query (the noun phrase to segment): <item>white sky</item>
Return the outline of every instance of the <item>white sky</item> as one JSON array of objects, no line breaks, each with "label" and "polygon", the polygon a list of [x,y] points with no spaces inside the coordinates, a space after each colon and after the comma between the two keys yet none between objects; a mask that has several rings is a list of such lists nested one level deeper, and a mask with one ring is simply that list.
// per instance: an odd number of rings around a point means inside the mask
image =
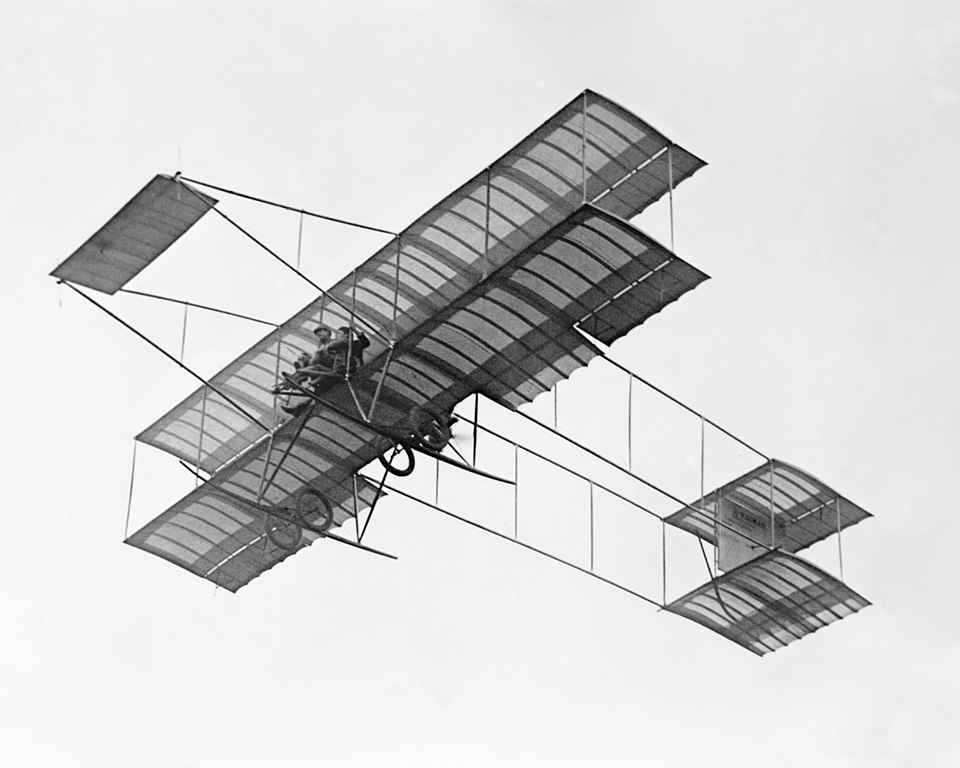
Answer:
[{"label": "white sky", "polygon": [[[0,8],[0,215],[7,409],[0,458],[7,502],[6,548],[0,569],[0,764],[22,766],[381,765],[944,766],[960,764],[955,482],[960,453],[957,243],[960,239],[960,19],[950,2],[668,2],[236,2],[7,2]],[[613,347],[616,357],[768,453],[810,470],[877,516],[843,536],[845,579],[875,605],[762,660],[699,627],[553,563],[407,502],[391,501],[373,520],[370,542],[401,556],[395,563],[324,544],[303,552],[233,596],[122,543],[133,435],[194,388],[194,382],[46,275],[156,172],[185,174],[342,217],[397,230],[489,163],[586,87],[613,98],[710,163],[676,194],[676,252],[714,278]],[[187,247],[186,239],[132,284],[281,320],[312,298],[309,291],[247,249]],[[384,240],[316,226],[306,242],[304,267],[319,284],[331,284]],[[188,361],[209,375],[261,334],[220,324],[188,338]],[[142,455],[137,472],[147,478],[133,505],[140,524],[179,498],[181,490],[157,481],[170,462]],[[137,316],[172,350],[181,342],[181,310],[155,307]],[[666,208],[661,205],[636,223],[666,240]],[[262,219],[290,254],[297,223]],[[573,418],[591,420],[591,399],[586,396]]]}]

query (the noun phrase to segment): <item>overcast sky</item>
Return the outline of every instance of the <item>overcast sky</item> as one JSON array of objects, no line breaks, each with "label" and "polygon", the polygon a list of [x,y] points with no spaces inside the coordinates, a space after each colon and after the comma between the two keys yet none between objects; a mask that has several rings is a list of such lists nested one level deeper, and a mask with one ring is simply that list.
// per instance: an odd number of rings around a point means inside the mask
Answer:
[{"label": "overcast sky", "polygon": [[[6,411],[1,459],[6,498],[5,555],[0,561],[0,763],[19,766],[389,765],[948,766],[960,764],[956,478],[960,452],[957,243],[960,239],[960,18],[950,2],[196,2],[7,2],[0,8],[0,211]],[[194,389],[195,382],[47,274],[156,173],[182,173],[339,217],[397,231],[501,154],[586,87],[617,101],[710,164],[676,191],[675,251],[713,278],[612,347],[612,355],[761,449],[814,473],[877,517],[843,533],[844,577],[873,607],[762,659],[704,629],[564,567],[403,500],[389,499],[371,525],[370,543],[400,556],[392,562],[321,542],[232,595],[123,543],[134,435]],[[240,242],[197,231],[131,284],[280,321],[313,298],[311,290]],[[314,224],[304,233],[303,269],[322,286],[331,284],[385,242],[380,237]],[[131,525],[140,525],[180,498],[184,473],[172,459],[140,449]],[[219,320],[190,326],[184,356],[209,376],[262,335],[262,330]],[[118,303],[174,352],[182,344],[182,309]],[[297,220],[252,212],[250,221],[289,254],[296,254]],[[563,414],[570,424],[597,421],[595,398],[571,390]],[[661,202],[634,223],[668,242],[668,210]]]}]

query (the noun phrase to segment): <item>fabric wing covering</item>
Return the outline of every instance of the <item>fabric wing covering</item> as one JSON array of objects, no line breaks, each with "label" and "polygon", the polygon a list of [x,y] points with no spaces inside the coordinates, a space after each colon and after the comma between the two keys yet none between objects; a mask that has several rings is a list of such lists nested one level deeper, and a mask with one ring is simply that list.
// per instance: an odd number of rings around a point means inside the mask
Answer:
[{"label": "fabric wing covering", "polygon": [[[474,391],[512,407],[531,400],[586,363],[599,351],[572,327],[584,317],[603,325],[609,335],[621,334],[706,277],[625,222],[586,205],[473,289],[401,340],[393,353],[383,352],[360,369],[350,382],[366,408],[377,398],[374,421],[385,428],[402,424],[412,409],[427,403],[442,412],[448,409]],[[262,476],[269,479],[288,446],[292,446],[262,502],[292,507],[298,490],[309,485],[336,501],[347,498],[336,523],[352,513],[351,477],[377,455],[378,433],[342,414],[353,412],[353,396],[344,382],[330,387],[322,396],[329,407],[317,406],[308,414],[279,425],[272,440],[265,437],[219,471],[209,482],[129,539],[130,543],[158,554],[230,589],[237,588],[261,571],[279,562],[288,554],[261,537],[265,519],[231,500],[236,495],[255,501]],[[217,541],[213,556],[187,548],[198,564],[185,564],[184,536],[202,549],[208,546],[186,522],[211,511],[215,513],[222,514],[224,505],[236,506],[246,522],[243,535]],[[209,394],[201,419],[205,439],[224,434],[223,449],[228,450],[235,435],[226,419],[238,418],[228,405]],[[639,288],[655,279],[658,286],[642,296]],[[276,380],[261,369],[267,389]],[[252,541],[260,541],[262,547],[246,552]],[[231,546],[239,548],[237,555],[225,552]],[[196,450],[188,441],[182,441],[187,451]],[[218,488],[231,492],[226,500]]]},{"label": "fabric wing covering", "polygon": [[666,606],[666,610],[695,621],[759,655],[774,651],[823,627],[867,607],[870,603],[842,582],[800,558],[780,551],[771,551],[700,587]]},{"label": "fabric wing covering", "polygon": [[[347,470],[344,460],[371,442],[371,432],[340,417],[327,415],[302,424],[299,420],[278,431],[269,450],[247,453],[208,482],[203,484],[127,539],[127,543],[157,555],[193,573],[233,592],[295,552],[316,540],[320,535],[304,529],[302,542],[296,551],[276,546],[265,533],[267,526],[278,524],[265,510],[274,507],[293,510],[301,489],[309,486],[322,492],[333,509],[334,526],[339,526],[373,503],[376,491],[370,483]],[[261,505],[255,504],[263,477],[265,484]]]},{"label": "fabric wing covering", "polygon": [[[325,493],[348,493],[354,473],[376,456],[376,434],[337,413],[356,412],[352,394],[343,381],[322,394],[331,407],[316,406],[311,415],[282,423],[271,387],[299,354],[315,350],[314,328],[320,323],[334,328],[348,324],[365,331],[371,342],[364,365],[350,380],[365,409],[378,391],[373,420],[383,428],[403,423],[411,409],[428,403],[441,412],[476,391],[512,408],[530,401],[600,353],[576,328],[608,344],[707,278],[625,221],[704,165],[628,112],[591,91],[574,100],[495,163],[437,205],[330,290],[263,339],[137,437],[215,476],[129,540],[208,578],[238,587],[253,575],[233,576],[231,568],[243,569],[258,557],[261,571],[285,557],[262,540],[263,520],[244,522],[245,534],[187,564],[201,546],[194,532],[173,535],[201,502],[221,512],[225,501],[215,488],[225,482],[254,498],[265,459],[301,428],[312,450],[295,477]],[[244,554],[258,535],[263,555]],[[188,554],[178,536],[194,543]],[[353,514],[351,498],[343,513]]]},{"label": "fabric wing covering", "polygon": [[[598,209],[628,220],[670,190],[705,164],[627,111],[599,95],[588,91],[574,100],[505,155],[430,210],[348,276],[210,379],[211,388],[200,388],[136,437],[212,473],[263,437],[276,421],[276,402],[270,391],[280,370],[289,370],[298,355],[316,348],[312,329],[320,322],[333,328],[352,324],[367,331],[371,341],[367,360],[383,359],[391,341],[404,339],[469,292],[584,205],[584,197]],[[706,276],[675,259],[667,272],[636,283],[614,302],[608,291],[589,317],[583,303],[571,303],[570,294],[592,279],[589,272],[567,278],[574,287],[561,287],[555,303],[566,302],[569,315],[583,309],[583,329],[608,344]],[[553,351],[558,361],[569,355],[582,366],[597,352],[570,329],[562,340],[567,352]],[[517,405],[544,388],[531,377],[501,392],[505,401]],[[636,231],[620,223],[607,225],[608,233],[619,229],[625,239],[638,238]],[[569,359],[560,365],[564,375],[570,375]]]},{"label": "fabric wing covering", "polygon": [[56,278],[112,295],[138,274],[199,220],[218,201],[167,175],[157,175],[102,227],[51,273]]},{"label": "fabric wing covering", "polygon": [[738,513],[741,521],[748,523],[754,519],[763,525],[770,518],[772,501],[774,524],[774,544],[781,549],[793,553],[800,551],[823,539],[871,516],[868,512],[839,494],[824,483],[803,470],[779,460],[773,459],[713,491],[667,518],[666,522],[696,535],[713,545],[717,545],[717,516],[724,503]]}]

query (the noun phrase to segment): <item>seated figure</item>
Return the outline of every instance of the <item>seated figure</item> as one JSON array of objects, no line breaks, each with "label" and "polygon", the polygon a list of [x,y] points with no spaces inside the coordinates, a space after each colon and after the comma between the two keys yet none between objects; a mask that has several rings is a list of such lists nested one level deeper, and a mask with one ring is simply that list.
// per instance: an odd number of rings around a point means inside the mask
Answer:
[{"label": "seated figure", "polygon": [[[320,325],[314,332],[318,339],[318,348],[312,356],[302,354],[295,364],[296,371],[292,374],[284,373],[284,380],[274,388],[274,392],[294,393],[300,387],[311,390],[314,394],[318,394],[329,386],[336,380],[342,378],[355,371],[363,364],[363,352],[370,344],[369,339],[361,332],[354,333],[349,326],[340,327],[336,336],[331,340],[331,330]],[[298,415],[304,411],[311,402],[305,395],[296,402],[288,402],[280,406],[282,410],[293,415]]]},{"label": "seated figure", "polygon": [[363,363],[364,351],[370,344],[369,340],[361,330],[355,333],[349,326],[339,327],[337,334],[331,342],[325,347],[325,351],[332,357],[332,369],[335,374],[344,375],[355,372]]},{"label": "seated figure", "polygon": [[319,324],[314,330],[318,346],[316,351],[311,355],[305,351],[300,354],[294,364],[295,372],[286,371],[281,373],[281,380],[272,390],[275,394],[284,392],[295,391],[296,387],[291,387],[291,382],[295,384],[304,385],[316,377],[331,374],[333,367],[333,357],[325,351],[330,342],[332,333],[328,327]]},{"label": "seated figure", "polygon": [[281,380],[271,391],[275,394],[280,394],[292,390],[288,382],[293,382],[299,384],[308,378],[309,374],[305,372],[311,362],[311,356],[307,353],[303,351],[294,362],[294,372],[286,371],[281,372]]}]

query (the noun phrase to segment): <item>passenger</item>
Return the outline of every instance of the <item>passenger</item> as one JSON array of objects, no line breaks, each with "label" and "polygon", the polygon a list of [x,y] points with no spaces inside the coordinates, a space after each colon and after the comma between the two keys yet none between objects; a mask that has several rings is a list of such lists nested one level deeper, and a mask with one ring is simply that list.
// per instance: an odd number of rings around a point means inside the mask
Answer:
[{"label": "passenger", "polygon": [[348,366],[351,374],[364,364],[363,352],[370,344],[369,340],[361,330],[354,334],[351,328],[347,326],[341,326],[338,330],[336,337],[327,345],[326,350],[333,358],[333,373],[341,375],[348,373]]},{"label": "passenger", "polygon": [[302,371],[310,364],[311,355],[303,351],[294,362],[294,372],[287,371],[281,372],[281,381],[271,390],[275,394],[280,394],[289,390],[289,380],[299,384],[305,377]]},{"label": "passenger", "polygon": [[[351,373],[363,364],[363,351],[371,343],[361,331],[354,336],[350,328],[346,326],[339,328],[336,337],[331,340],[331,330],[324,326],[319,326],[314,332],[318,339],[318,349],[309,360],[309,364],[300,368],[290,379],[304,387],[308,387],[317,395],[337,378],[346,375],[348,364]],[[303,413],[312,401],[306,395],[281,405],[283,411],[295,416]],[[288,392],[297,388],[288,388]]]},{"label": "passenger", "polygon": [[332,332],[328,327],[320,325],[313,331],[317,338],[318,348],[311,356],[307,351],[300,354],[294,364],[295,372],[283,372],[281,380],[272,390],[275,394],[286,392],[295,391],[296,387],[291,386],[291,383],[302,385],[317,377],[332,374],[333,358],[324,350],[330,342]]}]

